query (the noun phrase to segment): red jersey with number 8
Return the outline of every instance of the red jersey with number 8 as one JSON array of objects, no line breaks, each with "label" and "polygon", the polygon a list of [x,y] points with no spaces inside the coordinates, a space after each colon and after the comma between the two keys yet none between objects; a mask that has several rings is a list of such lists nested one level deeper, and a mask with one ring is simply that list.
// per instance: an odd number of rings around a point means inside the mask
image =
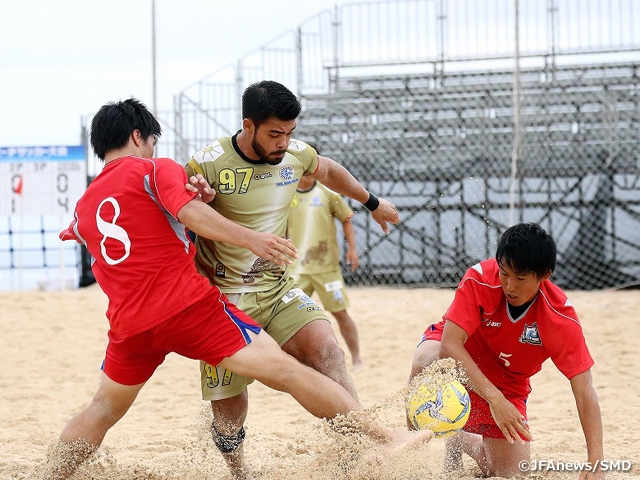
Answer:
[{"label": "red jersey with number 8", "polygon": [[151,328],[200,300],[214,288],[197,272],[193,259],[195,248],[187,236],[185,228],[177,219],[177,212],[197,195],[186,190],[187,177],[183,168],[171,159],[150,159],[130,156],[114,160],[106,164],[102,172],[94,179],[76,205],[74,221],[60,235],[61,240],[75,240],[85,245],[93,258],[92,270],[97,281],[109,299],[107,314],[111,331],[111,339],[126,338]]}]

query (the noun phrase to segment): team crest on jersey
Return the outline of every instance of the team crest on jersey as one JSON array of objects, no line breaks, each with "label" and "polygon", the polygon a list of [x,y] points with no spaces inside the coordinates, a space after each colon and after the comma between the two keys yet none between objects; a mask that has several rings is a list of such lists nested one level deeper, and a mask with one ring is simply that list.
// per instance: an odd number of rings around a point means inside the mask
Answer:
[{"label": "team crest on jersey", "polygon": [[276,182],[276,186],[284,186],[289,185],[300,179],[295,178],[295,171],[292,165],[285,165],[280,169],[279,176],[284,181],[280,182]]},{"label": "team crest on jersey", "polygon": [[284,165],[280,170],[280,175],[281,179],[285,181],[289,181],[293,179],[295,173],[294,170],[293,166],[289,165]]},{"label": "team crest on jersey", "polygon": [[525,325],[523,332],[519,340],[521,343],[525,343],[533,345],[542,345],[542,343],[539,334],[537,323],[534,322],[532,326]]}]

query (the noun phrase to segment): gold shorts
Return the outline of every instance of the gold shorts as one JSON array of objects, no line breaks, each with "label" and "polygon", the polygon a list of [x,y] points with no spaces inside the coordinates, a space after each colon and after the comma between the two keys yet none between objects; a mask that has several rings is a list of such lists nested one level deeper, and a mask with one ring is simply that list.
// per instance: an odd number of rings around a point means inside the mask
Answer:
[{"label": "gold shorts", "polygon": [[[281,347],[307,324],[318,319],[327,320],[325,313],[295,282],[292,276],[286,276],[271,290],[260,292],[250,292],[238,294],[228,294],[229,301],[252,317]],[[220,400],[241,394],[254,379],[241,376],[219,366],[214,366],[200,361],[202,396],[203,400]]]},{"label": "gold shorts", "polygon": [[301,289],[310,296],[316,291],[322,303],[324,310],[332,313],[346,310],[350,305],[347,295],[343,277],[339,267],[335,271],[312,274],[294,274],[296,280]]}]

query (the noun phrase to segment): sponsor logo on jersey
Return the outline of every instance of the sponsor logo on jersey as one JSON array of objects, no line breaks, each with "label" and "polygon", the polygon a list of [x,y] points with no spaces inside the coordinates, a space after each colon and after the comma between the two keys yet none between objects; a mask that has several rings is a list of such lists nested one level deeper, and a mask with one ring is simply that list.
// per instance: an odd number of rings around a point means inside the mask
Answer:
[{"label": "sponsor logo on jersey", "polygon": [[501,327],[502,323],[503,322],[500,322],[494,321],[489,318],[481,318],[481,321],[485,326],[490,327]]},{"label": "sponsor logo on jersey", "polygon": [[533,345],[542,345],[542,343],[539,334],[537,323],[533,323],[532,327],[525,324],[523,332],[519,340],[521,343],[525,343]]},{"label": "sponsor logo on jersey", "polygon": [[218,262],[217,264],[216,262],[215,272],[215,276],[221,278],[226,278],[226,268],[223,264]]},{"label": "sponsor logo on jersey", "polygon": [[270,178],[273,176],[271,172],[265,172],[263,173],[256,173],[253,178],[256,180],[263,180],[269,178]]}]

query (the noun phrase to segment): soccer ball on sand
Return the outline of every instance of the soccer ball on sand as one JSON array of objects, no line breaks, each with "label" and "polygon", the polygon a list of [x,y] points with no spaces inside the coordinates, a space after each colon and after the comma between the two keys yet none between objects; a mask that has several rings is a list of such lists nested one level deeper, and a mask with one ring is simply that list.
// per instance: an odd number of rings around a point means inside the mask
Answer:
[{"label": "soccer ball on sand", "polygon": [[433,431],[436,437],[445,437],[453,434],[461,429],[469,418],[471,404],[468,392],[459,381],[454,380],[439,384],[423,377],[415,386],[407,398],[406,408],[408,417],[416,429],[429,429]]}]

